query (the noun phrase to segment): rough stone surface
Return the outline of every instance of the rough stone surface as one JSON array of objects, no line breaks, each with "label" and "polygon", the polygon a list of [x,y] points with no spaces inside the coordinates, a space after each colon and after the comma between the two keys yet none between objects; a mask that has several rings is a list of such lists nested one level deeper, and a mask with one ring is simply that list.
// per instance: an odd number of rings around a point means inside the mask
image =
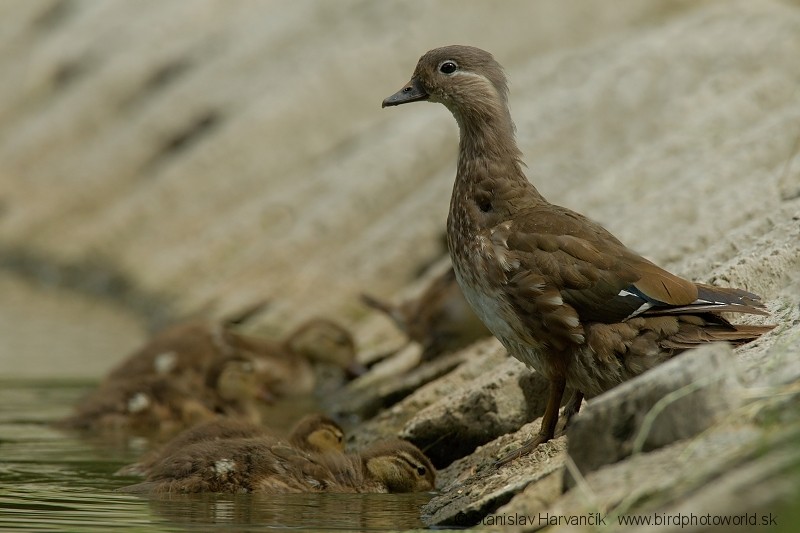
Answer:
[{"label": "rough stone surface", "polygon": [[456,391],[483,375],[491,371],[508,360],[508,355],[497,340],[493,338],[477,343],[466,350],[466,361],[444,376],[421,387],[401,401],[362,424],[349,436],[349,442],[357,448],[378,439],[398,435],[408,421],[423,409],[437,402],[443,397]]},{"label": "rough stone surface", "polygon": [[[691,493],[698,488],[714,482],[721,471],[733,471],[753,460],[757,460],[764,446],[780,444],[780,450],[790,450],[794,446],[794,462],[798,460],[796,441],[772,442],[752,427],[740,427],[729,425],[699,436],[695,439],[681,441],[650,453],[635,455],[626,461],[607,466],[588,475],[579,486],[569,491],[547,508],[546,512],[551,515],[581,517],[597,512],[607,517],[609,523],[616,522],[618,516],[645,515],[650,514],[674,501],[685,500],[696,515],[708,513],[702,506],[691,504]],[[583,527],[566,527],[565,531],[586,531]],[[542,525],[523,529],[530,532],[541,529]],[[735,514],[742,511],[729,507],[728,514]]]},{"label": "rough stone surface", "polygon": [[524,490],[507,503],[499,508],[493,513],[484,517],[481,521],[482,526],[505,531],[510,527],[526,525],[520,522],[540,522],[540,516],[545,514],[545,510],[560,497],[563,491],[563,467],[562,467],[538,481],[529,483]]},{"label": "rough stone surface", "polygon": [[429,363],[400,374],[387,376],[367,386],[355,383],[342,389],[332,397],[330,411],[339,416],[350,416],[365,419],[371,418],[383,409],[390,407],[424,385],[448,373],[465,361],[468,353],[462,351],[442,356]]},{"label": "rough stone surface", "polygon": [[440,493],[423,507],[423,520],[430,526],[473,526],[478,524],[482,518],[506,503],[516,494],[528,486],[551,476],[562,469],[566,455],[566,439],[561,437],[543,445],[529,455],[499,468],[495,466],[496,460],[509,448],[522,441],[538,428],[540,420],[524,426],[517,432],[505,435],[478,449],[472,454],[454,463],[439,473],[437,482]]},{"label": "rough stone surface", "polygon": [[446,466],[454,460],[470,453],[478,446],[506,433],[512,432],[544,412],[547,397],[548,381],[513,358],[507,358],[504,362],[454,392],[444,395],[433,404],[423,409],[407,422],[400,435],[426,451],[436,467]]},{"label": "rough stone surface", "polygon": [[796,4],[765,0],[688,2],[672,0],[567,6],[557,0],[504,2],[502,7],[449,0],[425,10],[408,9],[402,0],[367,4],[352,0],[330,4],[311,0],[270,4],[171,1],[145,4],[8,0],[4,3],[0,63],[8,76],[21,81],[0,89],[0,248],[9,261],[44,280],[82,286],[111,272],[126,284],[126,299],[148,298],[186,315],[202,307],[221,313],[252,300],[253,292],[271,296],[276,304],[264,318],[280,333],[286,320],[301,320],[317,313],[338,312],[354,320],[365,313],[356,296],[367,289],[382,295],[398,290],[441,252],[440,236],[452,183],[457,129],[443,109],[380,110],[380,101],[405,82],[418,56],[433,46],[458,42],[476,44],[492,51],[507,69],[512,83],[511,103],[530,177],[547,197],[607,224],[623,241],[668,267],[704,250],[736,228],[797,201],[798,160],[794,142],[798,131],[795,91],[800,75],[792,67],[798,51]]},{"label": "rough stone surface", "polygon": [[[786,473],[800,476],[800,454],[797,446],[800,441],[800,435],[795,435],[794,442],[782,443],[781,448],[763,457],[755,456],[753,460],[728,469],[719,477],[701,487],[689,497],[680,498],[675,502],[660,509],[658,513],[674,516],[695,516],[741,517],[746,531],[776,531],[776,524],[787,531],[795,530],[798,523],[797,499],[798,495],[797,480],[786,479]],[[683,526],[678,523],[664,526],[641,527],[634,530],[641,532],[696,532],[714,530],[706,525],[700,524]],[[769,517],[775,517],[775,524],[769,523]]]},{"label": "rough stone surface", "polygon": [[[726,344],[715,344],[688,351],[592,400],[574,419],[567,431],[569,442],[569,454],[582,476],[606,464],[614,463],[636,451],[648,451],[662,447],[675,441],[691,437],[715,424],[742,403],[743,391],[737,375],[735,355]],[[565,480],[568,487],[574,486],[574,478],[568,474]]]}]

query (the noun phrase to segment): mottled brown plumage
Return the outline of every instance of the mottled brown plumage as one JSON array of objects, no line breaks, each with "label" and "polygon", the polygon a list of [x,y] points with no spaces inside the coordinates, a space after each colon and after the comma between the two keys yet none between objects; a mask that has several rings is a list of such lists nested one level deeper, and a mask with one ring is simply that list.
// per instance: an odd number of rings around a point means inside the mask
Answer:
[{"label": "mottled brown plumage", "polygon": [[567,417],[577,411],[583,396],[593,397],[665,360],[680,351],[709,341],[724,340],[736,344],[749,342],[772,327],[732,325],[720,315],[721,311],[767,315],[759,297],[746,291],[698,284],[675,276],[633,252],[601,226],[579,214],[546,201],[524,175],[507,102],[507,82],[502,69],[489,53],[470,46],[450,46],[431,50],[420,58],[410,82],[382,103],[388,106],[423,100],[444,104],[453,114],[460,128],[459,159],[447,226],[448,241],[457,280],[478,315],[512,355],[536,369],[551,381],[551,392],[539,435],[522,448],[524,452],[553,437],[565,385],[577,391],[568,407]]},{"label": "mottled brown plumage", "polygon": [[314,318],[303,323],[292,331],[282,341],[273,341],[225,329],[222,336],[225,346],[236,351],[251,354],[256,362],[257,369],[263,376],[269,389],[277,396],[305,395],[314,392],[318,382],[319,369],[340,371],[342,381],[363,373],[364,368],[356,361],[356,347],[352,336],[346,328],[331,320],[320,318]]},{"label": "mottled brown plumage", "polygon": [[330,320],[316,318],[304,322],[281,340],[272,340],[241,333],[230,328],[230,321],[214,322],[195,320],[175,324],[158,333],[143,346],[113,368],[107,379],[112,380],[149,376],[165,376],[194,387],[202,383],[210,366],[220,359],[238,354],[251,357],[256,367],[256,372],[270,392],[276,396],[307,394],[312,392],[317,384],[315,365],[330,365],[350,374],[358,372],[355,344],[349,332],[343,327]]},{"label": "mottled brown plumage", "polygon": [[289,435],[289,443],[299,449],[311,452],[344,451],[344,433],[341,427],[329,417],[319,414],[311,414],[304,417],[293,427]]},{"label": "mottled brown plumage", "polygon": [[181,493],[214,492],[241,493],[358,492],[416,492],[433,490],[435,483],[435,470],[426,456],[412,444],[399,440],[383,441],[369,447],[359,454],[325,453],[309,453],[280,442],[263,438],[242,438],[216,442],[199,442],[185,448],[156,465],[145,482],[122,489],[127,492],[150,493]]},{"label": "mottled brown plumage", "polygon": [[154,375],[134,376],[127,378],[108,379],[83,399],[75,408],[75,413],[59,423],[60,427],[83,430],[125,430],[170,433],[222,415],[254,423],[260,422],[260,415],[256,403],[263,398],[263,389],[251,358],[234,355],[218,359],[207,369],[204,382],[200,385],[194,381],[181,381],[170,376]]},{"label": "mottled brown plumage", "polygon": [[[146,476],[150,474],[156,464],[192,445],[201,442],[216,442],[234,439],[251,438],[263,438],[275,443],[279,442],[270,430],[264,426],[241,420],[222,417],[218,417],[183,431],[161,447],[146,454],[140,461],[124,467],[118,471],[116,475],[131,475]],[[344,452],[344,433],[340,426],[324,415],[310,414],[302,418],[292,429],[288,438],[289,444],[301,450],[318,453],[331,452]]]}]

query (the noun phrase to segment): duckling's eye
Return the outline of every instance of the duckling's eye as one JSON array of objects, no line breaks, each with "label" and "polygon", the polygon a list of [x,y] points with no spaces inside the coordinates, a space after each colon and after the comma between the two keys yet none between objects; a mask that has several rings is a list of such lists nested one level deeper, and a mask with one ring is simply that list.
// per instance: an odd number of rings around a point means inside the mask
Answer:
[{"label": "duckling's eye", "polygon": [[426,472],[426,468],[423,466],[419,466],[418,465],[417,470],[418,475],[423,476],[425,476]]},{"label": "duckling's eye", "polygon": [[447,74],[451,74],[457,70],[457,66],[455,62],[451,61],[446,61],[440,65],[439,69],[441,73]]}]

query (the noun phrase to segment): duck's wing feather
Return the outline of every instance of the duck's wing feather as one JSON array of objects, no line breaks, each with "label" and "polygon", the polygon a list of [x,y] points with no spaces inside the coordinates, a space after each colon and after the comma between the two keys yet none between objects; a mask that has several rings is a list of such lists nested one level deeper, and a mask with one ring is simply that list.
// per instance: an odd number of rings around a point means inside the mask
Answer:
[{"label": "duck's wing feather", "polygon": [[626,247],[605,229],[583,216],[558,206],[543,205],[524,210],[512,220],[503,222],[483,232],[479,237],[482,250],[494,260],[495,270],[492,274],[502,279],[503,295],[536,338],[546,339],[558,347],[585,341],[582,324],[590,322],[613,324],[643,315],[675,314],[730,311],[760,314],[766,314],[757,296],[746,291],[699,285],[669,273]]}]

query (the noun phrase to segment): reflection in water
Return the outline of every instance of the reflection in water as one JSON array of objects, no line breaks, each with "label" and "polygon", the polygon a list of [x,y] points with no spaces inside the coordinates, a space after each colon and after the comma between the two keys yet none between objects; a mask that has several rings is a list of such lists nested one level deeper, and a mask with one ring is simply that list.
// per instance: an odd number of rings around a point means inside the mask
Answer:
[{"label": "reflection in water", "polygon": [[148,501],[153,514],[174,524],[222,524],[234,526],[253,525],[268,525],[272,528],[311,529],[325,528],[332,529],[382,531],[425,527],[419,519],[419,508],[430,498],[430,494],[327,494],[253,495],[249,494],[233,495],[210,494],[190,495],[165,495]]},{"label": "reflection in water", "polygon": [[0,530],[59,531],[105,531],[127,527],[139,530],[154,528],[163,531],[208,530],[223,531],[275,530],[288,529],[295,531],[327,529],[381,531],[424,527],[419,518],[419,508],[430,498],[430,494],[311,494],[273,495],[160,495],[156,499],[114,492],[118,488],[136,482],[138,478],[112,476],[120,467],[136,460],[151,444],[142,438],[96,437],[88,439],[49,428],[48,423],[65,416],[79,397],[94,385],[57,382],[0,382]]}]

